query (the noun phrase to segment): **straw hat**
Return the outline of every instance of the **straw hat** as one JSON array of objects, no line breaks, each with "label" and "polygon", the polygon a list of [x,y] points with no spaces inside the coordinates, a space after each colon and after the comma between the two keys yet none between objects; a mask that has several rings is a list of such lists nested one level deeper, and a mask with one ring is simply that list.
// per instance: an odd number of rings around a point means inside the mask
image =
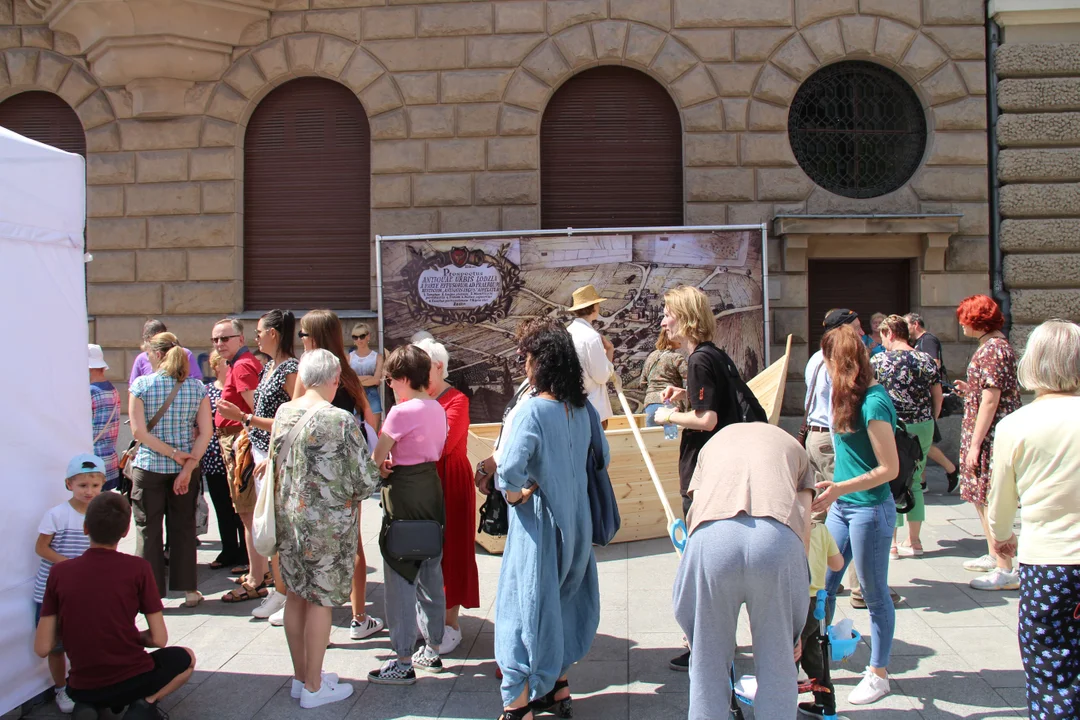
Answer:
[{"label": "straw hat", "polygon": [[599,295],[593,285],[589,284],[574,291],[572,295],[573,305],[568,308],[568,312],[574,312],[596,304],[602,303],[605,299]]}]

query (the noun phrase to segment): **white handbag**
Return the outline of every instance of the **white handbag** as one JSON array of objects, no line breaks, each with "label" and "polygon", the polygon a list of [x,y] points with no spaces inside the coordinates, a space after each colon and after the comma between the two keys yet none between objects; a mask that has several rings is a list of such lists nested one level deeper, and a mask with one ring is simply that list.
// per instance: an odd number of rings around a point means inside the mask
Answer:
[{"label": "white handbag", "polygon": [[287,463],[292,444],[302,428],[323,408],[331,405],[324,402],[309,408],[286,436],[276,454],[271,454],[266,465],[264,478],[258,494],[254,512],[252,530],[255,549],[260,555],[269,558],[278,553],[278,543],[276,531],[275,508],[275,500],[278,466],[283,467]]}]

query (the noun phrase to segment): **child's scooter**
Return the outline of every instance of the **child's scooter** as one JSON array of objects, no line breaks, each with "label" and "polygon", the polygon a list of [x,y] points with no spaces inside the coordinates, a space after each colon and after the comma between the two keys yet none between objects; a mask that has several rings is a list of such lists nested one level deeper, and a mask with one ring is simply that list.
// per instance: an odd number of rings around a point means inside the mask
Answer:
[{"label": "child's scooter", "polygon": [[835,693],[831,679],[830,662],[843,660],[853,654],[861,636],[852,628],[852,638],[838,639],[833,636],[833,626],[826,625],[826,610],[827,592],[823,589],[817,592],[814,616],[819,623],[819,632],[818,641],[823,660],[822,677],[813,680],[809,689],[815,693],[815,698],[824,699],[823,703],[817,702],[808,708],[800,706],[800,714],[814,717],[819,717],[825,720],[837,720]]}]

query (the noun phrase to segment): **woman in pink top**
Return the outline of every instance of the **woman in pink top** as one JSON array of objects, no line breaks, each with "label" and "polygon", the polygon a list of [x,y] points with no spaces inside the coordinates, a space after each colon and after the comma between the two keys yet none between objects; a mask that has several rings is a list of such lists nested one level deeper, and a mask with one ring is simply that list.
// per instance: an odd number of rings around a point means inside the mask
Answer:
[{"label": "woman in pink top", "polygon": [[[385,373],[398,401],[386,417],[372,458],[383,472],[382,503],[384,514],[379,546],[384,560],[384,583],[386,620],[396,657],[369,673],[369,681],[378,684],[408,685],[415,683],[415,667],[428,672],[440,672],[444,669],[437,650],[443,640],[446,607],[440,554],[422,561],[401,560],[391,555],[387,549],[386,539],[392,523],[401,520],[434,520],[445,527],[445,509],[441,484],[436,465],[442,454],[447,435],[447,420],[442,406],[427,395],[431,362],[427,353],[413,345],[396,348],[385,362]],[[426,645],[414,653],[418,616]]]}]

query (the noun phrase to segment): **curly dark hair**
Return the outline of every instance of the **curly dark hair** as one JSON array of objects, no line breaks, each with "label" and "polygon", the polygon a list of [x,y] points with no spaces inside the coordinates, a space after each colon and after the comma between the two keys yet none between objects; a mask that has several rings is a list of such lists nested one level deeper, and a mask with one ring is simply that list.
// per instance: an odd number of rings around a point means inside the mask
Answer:
[{"label": "curly dark hair", "polygon": [[537,392],[547,392],[560,401],[568,402],[575,407],[583,407],[587,399],[584,388],[582,368],[569,332],[560,325],[552,323],[539,323],[531,331],[522,335],[519,340],[519,352],[527,358],[531,357],[534,369],[532,383]]}]

